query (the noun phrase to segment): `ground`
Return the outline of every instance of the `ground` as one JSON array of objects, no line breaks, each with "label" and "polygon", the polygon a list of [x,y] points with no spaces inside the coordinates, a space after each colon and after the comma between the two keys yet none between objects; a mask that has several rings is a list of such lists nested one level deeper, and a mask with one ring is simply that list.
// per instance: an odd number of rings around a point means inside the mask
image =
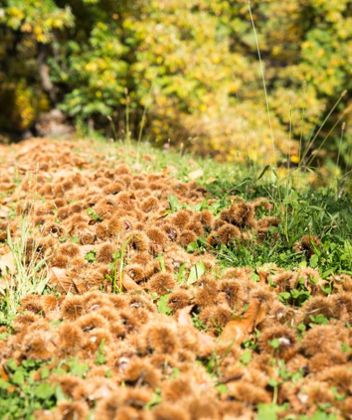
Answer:
[{"label": "ground", "polygon": [[2,297],[0,309],[0,417],[6,419],[20,418],[59,419],[252,419],[348,419],[352,411],[352,235],[350,198],[339,188],[320,189],[293,186],[309,176],[299,172],[280,174],[272,168],[238,167],[217,164],[168,151],[155,151],[145,144],[114,144],[94,141],[31,139],[18,145],[1,147],[0,177],[0,282]]}]

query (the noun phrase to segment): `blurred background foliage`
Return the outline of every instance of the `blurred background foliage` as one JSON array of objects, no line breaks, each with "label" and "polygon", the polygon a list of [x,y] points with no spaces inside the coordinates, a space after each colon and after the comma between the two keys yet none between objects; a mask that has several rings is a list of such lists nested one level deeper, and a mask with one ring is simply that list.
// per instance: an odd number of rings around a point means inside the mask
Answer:
[{"label": "blurred background foliage", "polygon": [[[249,159],[259,162],[317,163],[329,160],[338,161],[342,169],[348,169],[352,163],[352,101],[350,91],[352,79],[352,0],[252,0],[250,9],[246,0],[0,0],[0,131],[20,135],[31,129],[33,133],[40,113],[59,108],[76,124],[87,125],[110,135],[137,137],[142,135],[156,142],[178,144],[222,160],[239,161]],[[264,97],[263,74],[268,97]],[[258,42],[262,60],[258,60]]]}]

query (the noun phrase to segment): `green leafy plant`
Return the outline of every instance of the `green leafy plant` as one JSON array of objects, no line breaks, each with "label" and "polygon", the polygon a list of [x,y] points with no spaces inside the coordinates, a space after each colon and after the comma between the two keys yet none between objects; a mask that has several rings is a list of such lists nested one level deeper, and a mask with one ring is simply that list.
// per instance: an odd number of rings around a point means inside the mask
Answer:
[{"label": "green leafy plant", "polygon": [[89,251],[89,252],[85,254],[84,259],[89,263],[95,263],[96,261],[96,250],[93,250]]},{"label": "green leafy plant", "polygon": [[151,399],[150,400],[146,405],[145,407],[148,411],[162,402],[161,390],[158,387],[154,392]]},{"label": "green leafy plant", "polygon": [[248,347],[242,354],[240,357],[240,362],[245,366],[246,366],[251,362],[252,358],[252,352]]},{"label": "green leafy plant", "polygon": [[310,324],[312,327],[314,324],[321,325],[326,325],[329,323],[329,319],[327,318],[322,314],[317,314],[319,315],[310,315],[310,318],[312,322]]},{"label": "green leafy plant", "polygon": [[165,272],[166,271],[165,262],[164,256],[161,253],[157,258],[159,262],[161,272]]},{"label": "green leafy plant", "polygon": [[217,390],[219,394],[223,395],[224,394],[226,395],[227,394],[229,390],[227,386],[224,384],[219,384],[216,386],[216,390]]},{"label": "green leafy plant", "polygon": [[112,262],[109,264],[110,272],[106,276],[107,280],[111,282],[112,289],[113,293],[121,293],[123,290],[124,268],[126,255],[128,246],[130,242],[130,240],[128,237],[122,244],[120,250],[114,253]]},{"label": "green leafy plant", "polygon": [[168,197],[170,213],[174,213],[181,209],[181,207],[177,197],[173,195],[171,195]]},{"label": "green leafy plant", "polygon": [[167,294],[160,297],[157,303],[157,307],[158,311],[159,312],[166,315],[170,315],[172,313],[172,309],[168,306],[168,302],[169,298],[170,295]]},{"label": "green leafy plant", "polygon": [[43,362],[31,360],[24,360],[19,366],[11,359],[6,362],[5,368],[8,378],[5,382],[4,378],[0,378],[0,396],[1,400],[0,411],[0,417],[4,419],[28,419],[32,418],[34,411],[40,409],[49,409],[55,406],[62,397],[62,393],[60,387],[51,384],[45,381],[45,377],[40,380],[36,380],[37,372],[41,372]]},{"label": "green leafy plant", "polygon": [[188,277],[186,283],[189,285],[193,284],[198,281],[205,272],[206,270],[204,263],[201,261],[198,262],[192,266]]},{"label": "green leafy plant", "polygon": [[84,378],[89,370],[89,365],[86,363],[74,357],[66,360],[62,360],[53,371],[53,373],[61,375],[61,374],[65,374],[69,373],[75,376],[82,378]]},{"label": "green leafy plant", "polygon": [[101,222],[103,219],[97,214],[93,208],[89,207],[87,210],[87,213],[88,215],[91,219],[92,220],[96,222]]},{"label": "green leafy plant", "polygon": [[202,331],[207,331],[207,327],[205,323],[199,318],[198,314],[194,313],[193,313],[191,318],[194,326],[199,330]]},{"label": "green leafy plant", "polygon": [[96,366],[97,365],[103,365],[106,363],[107,359],[105,353],[105,342],[103,339],[99,344],[95,361]]},{"label": "green leafy plant", "polygon": [[281,407],[275,403],[271,403],[269,404],[259,404],[258,406],[258,410],[257,419],[260,420],[277,420],[278,418],[277,414],[281,411],[283,411]]}]

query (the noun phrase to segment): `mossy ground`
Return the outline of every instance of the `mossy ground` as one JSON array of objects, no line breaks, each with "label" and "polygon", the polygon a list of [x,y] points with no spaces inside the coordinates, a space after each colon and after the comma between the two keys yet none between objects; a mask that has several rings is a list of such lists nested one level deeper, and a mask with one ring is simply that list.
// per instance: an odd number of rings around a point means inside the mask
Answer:
[{"label": "mossy ground", "polygon": [[0,380],[1,418],[42,418],[151,419],[256,418],[263,419],[348,418],[352,410],[352,239],[352,200],[336,180],[326,187],[316,187],[316,175],[303,170],[223,164],[168,150],[156,150],[144,143],[111,143],[100,141],[58,141],[39,139],[1,148],[1,179],[0,248],[1,290]]}]

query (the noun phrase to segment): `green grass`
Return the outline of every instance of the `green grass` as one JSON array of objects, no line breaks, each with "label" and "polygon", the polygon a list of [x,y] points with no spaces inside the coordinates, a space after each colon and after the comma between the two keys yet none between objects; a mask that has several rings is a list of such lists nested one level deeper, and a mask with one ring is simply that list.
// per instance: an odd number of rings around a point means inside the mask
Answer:
[{"label": "green grass", "polygon": [[[83,379],[90,368],[86,363],[75,358],[60,360],[57,366],[53,368],[51,362],[28,359],[24,360],[20,363],[16,363],[13,359],[9,359],[3,367],[3,371],[0,380],[0,418],[5,420],[20,419],[31,420],[35,418],[34,412],[38,410],[49,410],[57,405],[61,401],[66,400],[67,398],[59,385],[50,381],[50,376],[53,374],[57,376],[65,376],[69,374]],[[97,365],[102,364],[105,359],[104,348],[102,344],[98,349],[96,363]]]},{"label": "green grass", "polygon": [[[157,148],[146,142],[111,142],[95,134],[91,138],[87,139],[91,146],[98,152],[102,153],[106,159],[107,165],[111,164],[116,165],[116,161],[120,161],[130,166],[132,170],[137,173],[141,171],[149,173],[156,172],[169,168],[169,175],[185,182],[190,181],[190,174],[201,167],[204,175],[196,179],[201,184],[209,183],[213,180],[225,178],[234,182],[250,175],[254,177],[260,168],[248,163],[245,167],[236,164],[219,163],[210,158],[201,158],[175,149],[165,150],[161,148]],[[76,150],[82,151],[78,142]]]},{"label": "green grass", "polygon": [[[3,297],[0,303],[0,323],[9,324],[15,317],[21,301],[24,297],[30,294],[35,294],[42,295],[47,286],[49,280],[45,260],[36,254],[35,250],[29,253],[28,244],[31,238],[30,226],[28,220],[22,218],[20,228],[20,235],[16,237],[12,237],[9,230],[7,237],[7,244],[9,248],[12,261],[14,268],[14,273],[0,273],[0,279],[4,278],[5,282],[5,286],[2,292]],[[33,245],[34,250],[36,245]]]},{"label": "green grass", "polygon": [[[32,360],[24,360],[19,366],[11,359],[6,362],[5,369],[8,380],[0,379],[0,397],[1,401],[0,410],[0,418],[5,420],[16,419],[32,419],[34,411],[41,409],[49,409],[55,406],[60,398],[62,392],[59,387],[54,387],[45,380],[45,375],[40,375],[46,372],[42,368],[44,362]],[[41,378],[40,380],[34,379],[38,373]]]},{"label": "green grass", "polygon": [[[219,163],[209,158],[204,159],[172,149],[167,151],[152,147],[149,143],[123,142],[109,142],[96,136],[90,141],[94,147],[105,155],[110,162],[122,161],[126,163],[136,172],[149,172],[162,171],[168,168],[171,175],[184,182],[190,181],[193,172],[202,169],[202,175],[195,180],[207,191],[208,197],[217,201],[210,206],[202,202],[202,208],[209,208],[215,215],[228,205],[230,194],[249,200],[259,197],[267,197],[273,205],[273,210],[269,213],[280,218],[280,225],[262,241],[253,240],[220,247],[212,250],[224,266],[248,266],[256,269],[265,264],[272,263],[284,268],[291,269],[298,266],[317,268],[322,277],[326,278],[332,274],[343,273],[352,274],[352,208],[351,193],[343,188],[343,179],[333,178],[321,188],[309,183],[311,172],[301,167],[279,172],[280,168],[267,166],[262,167],[249,162],[242,164]],[[305,235],[313,235],[320,239],[320,245],[314,249],[313,258],[305,253],[297,253],[292,247]],[[177,211],[181,206],[174,197],[170,197],[170,211]],[[197,243],[201,249],[202,237]]]},{"label": "green grass", "polygon": [[[255,186],[247,184],[237,194],[244,198],[250,199],[260,196],[268,197],[273,204],[272,215],[279,217],[281,222],[278,228],[273,228],[273,234],[267,236],[264,240],[259,242],[255,240],[235,244],[231,247],[222,247],[219,251],[219,258],[228,265],[257,267],[266,263],[274,263],[281,267],[290,268],[300,265],[319,269],[321,276],[326,277],[333,273],[343,273],[352,274],[352,211],[351,200],[348,194],[338,197],[332,188],[322,188],[318,189],[310,188],[298,189],[292,186],[289,190],[285,190],[278,182],[264,182]],[[305,235],[316,236],[320,241],[320,245],[314,247],[314,258],[304,252],[298,253],[293,249],[296,242],[300,240]],[[217,182],[216,196],[222,198],[228,188],[228,180]],[[211,189],[214,194],[214,184]]]}]

